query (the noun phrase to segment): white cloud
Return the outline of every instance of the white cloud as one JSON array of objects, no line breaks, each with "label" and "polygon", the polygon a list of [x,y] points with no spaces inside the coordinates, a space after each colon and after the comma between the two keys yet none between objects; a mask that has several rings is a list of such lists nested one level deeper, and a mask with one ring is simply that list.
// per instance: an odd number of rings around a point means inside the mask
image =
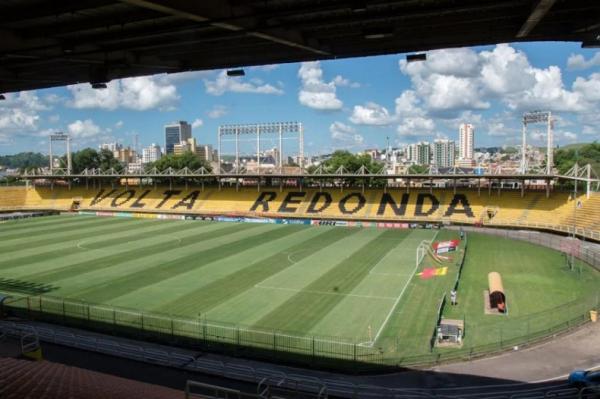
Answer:
[{"label": "white cloud", "polygon": [[51,115],[48,117],[48,121],[51,123],[56,123],[60,121],[60,115],[56,114],[55,115]]},{"label": "white cloud", "polygon": [[399,64],[401,71],[410,77],[415,91],[429,110],[433,112],[440,111],[468,109],[484,109],[489,108],[490,104],[482,100],[481,89],[476,83],[476,77],[479,73],[479,65],[477,53],[469,49],[434,50],[429,54],[427,62],[409,63],[405,60],[401,60]]},{"label": "white cloud", "polygon": [[582,134],[585,135],[591,135],[600,136],[600,131],[597,127],[588,125],[584,125],[582,129]]},{"label": "white cloud", "polygon": [[0,101],[0,130],[4,137],[3,141],[8,141],[8,135],[17,135],[29,133],[37,130],[41,119],[40,112],[52,109],[42,101],[37,95],[35,91],[27,91],[29,92],[11,93],[5,94],[5,100]]},{"label": "white cloud", "polygon": [[420,106],[420,100],[416,94],[414,90],[405,90],[395,101],[395,112],[398,117],[415,116],[424,116],[425,112]]},{"label": "white cloud", "polygon": [[363,144],[364,140],[363,136],[357,133],[356,129],[352,126],[346,125],[341,122],[336,121],[330,125],[329,130],[331,134],[332,139],[336,144],[346,146],[359,146]]},{"label": "white cloud", "polygon": [[250,67],[250,70],[256,70],[265,72],[269,72],[279,68],[279,65],[277,64],[270,64],[266,65],[263,65]]},{"label": "white cloud", "polygon": [[577,77],[573,84],[573,89],[584,97],[586,101],[595,102],[600,102],[600,73],[592,73],[587,79],[582,77]]},{"label": "white cloud", "polygon": [[401,136],[428,136],[433,135],[434,131],[436,127],[434,122],[432,119],[421,117],[408,117],[403,119],[397,128],[397,133]]},{"label": "white cloud", "polygon": [[373,102],[369,102],[364,105],[360,105],[354,106],[352,115],[349,117],[350,121],[356,124],[381,126],[388,125],[394,121],[394,116],[390,114],[386,108]]},{"label": "white cloud", "polygon": [[161,80],[161,83],[166,85],[171,84],[204,78],[214,75],[215,71],[209,71],[206,70],[202,71],[190,71],[155,75],[157,79]]},{"label": "white cloud", "polygon": [[310,108],[321,110],[337,110],[341,109],[343,105],[342,101],[337,98],[336,93],[336,83],[333,81],[327,83],[323,79],[323,73],[319,60],[312,62],[303,62],[299,68],[298,75],[301,81],[301,86],[298,99],[301,104]]},{"label": "white cloud", "polygon": [[563,112],[574,112],[583,111],[586,107],[586,102],[580,93],[571,91],[565,89],[562,80],[562,75],[559,67],[551,66],[545,69],[532,68],[532,73],[535,79],[535,84],[525,90],[512,93],[506,96],[505,101],[510,109],[519,110],[546,109],[548,110]]},{"label": "white cloud", "polygon": [[115,128],[117,129],[121,129],[119,128],[123,127],[124,123],[122,120],[119,120],[119,121],[115,123]]},{"label": "white cloud", "polygon": [[341,87],[360,88],[361,84],[357,82],[350,81],[349,79],[345,78],[340,75],[337,75],[333,80],[333,82],[336,86]]},{"label": "white cloud", "polygon": [[600,66],[600,52],[596,52],[589,60],[586,60],[584,56],[580,54],[571,54],[567,61],[567,67],[572,70],[587,69],[596,66]]},{"label": "white cloud", "polygon": [[148,76],[129,78],[118,80],[114,80],[108,83],[106,89],[92,89],[88,83],[66,86],[72,95],[72,99],[66,102],[68,106],[81,109],[86,108],[98,108],[112,110],[119,108],[124,108],[141,111],[152,109],[168,110],[173,109],[175,104],[179,98],[176,87],[168,79],[161,75],[155,76]]},{"label": "white cloud", "polygon": [[202,119],[197,118],[197,119],[194,120],[191,125],[193,129],[194,128],[198,128],[202,126],[203,126],[204,123]]},{"label": "white cloud", "polygon": [[518,52],[509,45],[502,44],[497,46],[491,51],[484,51],[479,54],[479,61],[481,69],[478,79],[488,93],[499,95],[518,92],[525,90],[533,86],[536,82],[535,78],[532,74],[532,68],[524,52]]},{"label": "white cloud", "polygon": [[228,110],[226,106],[220,105],[214,105],[212,109],[207,112],[208,117],[214,119],[216,119],[225,116],[228,112]]},{"label": "white cloud", "polygon": [[260,80],[251,82],[244,81],[244,78],[240,77],[231,77],[227,76],[227,72],[224,70],[219,73],[215,80],[204,79],[204,84],[206,89],[206,93],[216,96],[220,96],[227,92],[264,94],[271,94],[280,95],[284,93],[283,90],[269,84],[264,84]]},{"label": "white cloud", "polygon": [[572,132],[566,131],[567,132],[563,132],[562,135],[566,140],[572,141],[576,141],[578,137],[577,134]]},{"label": "white cloud", "polygon": [[578,78],[570,89],[565,87],[560,68],[556,66],[537,68],[531,65],[525,53],[517,50],[507,44],[499,44],[489,51],[476,52],[470,49],[458,49],[431,51],[426,62],[408,63],[404,60],[399,61],[400,70],[411,79],[415,94],[427,113],[445,118],[453,118],[460,112],[467,110],[482,110],[490,108],[496,102],[502,103],[511,109],[519,112],[534,109],[543,109],[562,112],[582,112],[590,109],[591,102],[597,101],[596,80],[593,75],[588,79]]},{"label": "white cloud", "polygon": [[85,120],[77,120],[70,124],[69,124],[67,129],[70,136],[75,139],[88,139],[100,135],[103,130],[90,119]]},{"label": "white cloud", "polygon": [[489,122],[487,126],[487,133],[489,136],[500,137],[504,137],[510,135],[515,135],[515,131],[507,126],[503,121],[495,120]]}]

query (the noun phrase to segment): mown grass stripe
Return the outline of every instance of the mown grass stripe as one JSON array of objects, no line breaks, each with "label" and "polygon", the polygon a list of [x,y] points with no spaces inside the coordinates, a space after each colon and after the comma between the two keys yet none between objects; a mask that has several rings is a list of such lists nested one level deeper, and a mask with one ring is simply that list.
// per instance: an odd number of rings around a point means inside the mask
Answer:
[{"label": "mown grass stripe", "polygon": [[111,300],[132,291],[187,272],[213,262],[224,257],[255,246],[262,242],[274,239],[283,235],[290,234],[302,226],[285,229],[278,225],[264,225],[267,231],[255,234],[250,237],[242,237],[238,240],[201,251],[148,268],[142,271],[135,272],[113,280],[98,287],[92,287],[81,294],[88,300],[96,302],[102,302]]},{"label": "mown grass stripe", "polygon": [[[97,251],[108,250],[109,255],[92,257],[88,260],[24,276],[19,278],[24,280],[29,279],[36,282],[53,282],[68,278],[73,278],[81,274],[85,274],[91,271],[96,271],[111,267],[130,259],[143,260],[141,259],[173,249],[175,245],[172,240],[165,242],[162,234],[152,235],[152,242],[140,245],[132,249],[127,243],[121,247],[126,248],[121,251],[114,250],[114,245],[107,244],[90,252]],[[242,231],[249,230],[252,226],[231,225],[216,229],[205,230],[201,229],[196,233],[180,238],[180,244],[175,248],[180,249],[193,245],[202,240],[210,240]],[[179,229],[179,233],[187,229]],[[202,226],[194,226],[197,229]]]},{"label": "mown grass stripe", "polygon": [[[0,270],[5,269],[9,269],[18,266],[27,266],[28,264],[37,262],[41,259],[48,259],[63,258],[71,254],[81,253],[84,249],[77,246],[78,242],[86,239],[84,234],[69,240],[59,240],[56,242],[39,246],[34,246],[26,252],[16,250],[6,251],[2,261],[0,261]],[[103,237],[112,234],[115,236],[128,235],[130,230],[133,231],[140,229],[146,229],[148,225],[142,222],[133,222],[127,223],[127,228],[122,224],[103,225],[103,227],[93,230],[94,234],[86,237]],[[20,243],[19,247],[27,246],[27,243]]]},{"label": "mown grass stripe", "polygon": [[20,219],[13,221],[7,221],[1,225],[0,232],[0,238],[7,234],[14,234],[26,231],[36,231],[49,228],[53,228],[74,223],[88,222],[94,220],[106,220],[110,218],[101,218],[94,216],[73,215],[69,216],[60,215],[58,216],[48,216],[32,218]]},{"label": "mown grass stripe", "polygon": [[174,298],[183,296],[226,276],[232,276],[246,267],[251,263],[266,259],[279,250],[283,251],[299,242],[304,241],[317,235],[318,230],[303,226],[293,233],[288,235],[283,235],[272,240],[261,243],[251,248],[229,255],[196,269],[190,271],[141,288],[111,301],[112,304],[129,307],[143,304],[150,309],[155,309]]},{"label": "mown grass stripe", "polygon": [[42,236],[48,234],[59,233],[71,229],[75,229],[80,226],[87,225],[90,223],[97,225],[101,225],[107,223],[114,222],[114,219],[104,218],[97,218],[92,220],[87,219],[75,220],[44,228],[32,228],[15,233],[5,234],[0,236],[0,240],[6,240],[39,236]]},{"label": "mown grass stripe", "polygon": [[[100,226],[94,225],[89,225],[82,226],[77,229],[68,229],[59,233],[49,234],[45,234],[41,236],[29,237],[0,241],[0,250],[4,254],[17,251],[22,251],[22,246],[38,249],[47,245],[56,244],[81,238],[87,235],[109,234],[113,232],[117,232],[116,228],[121,229],[127,222],[123,219],[115,220],[110,223],[105,223]],[[148,222],[141,219],[126,225],[129,227]]]},{"label": "mown grass stripe", "polygon": [[[254,325],[261,328],[275,328],[288,331],[308,332],[317,324],[342,300],[344,296],[315,294],[314,292],[334,292],[342,294],[349,294],[362,280],[377,263],[391,250],[399,244],[398,233],[392,230],[388,230],[381,233],[380,237],[375,237],[371,240],[365,240],[364,244],[326,273],[320,278],[303,288],[309,292],[299,292],[275,309],[257,321]],[[390,240],[385,238],[396,238]],[[405,235],[400,239],[405,239]]]},{"label": "mown grass stripe", "polygon": [[9,226],[12,230],[12,228],[18,229],[27,225],[44,224],[52,224],[62,220],[66,220],[78,218],[95,218],[95,216],[90,215],[68,214],[55,214],[51,215],[48,215],[24,218],[20,218],[7,220],[5,226]]},{"label": "mown grass stripe", "polygon": [[10,229],[12,231],[18,231],[22,229],[30,228],[33,226],[41,226],[50,225],[54,224],[59,223],[64,220],[70,220],[76,218],[90,218],[93,216],[65,215],[47,215],[49,216],[26,218],[6,220],[2,225],[2,227],[0,230]]},{"label": "mown grass stripe", "polygon": [[338,229],[333,230],[325,229],[318,235],[307,240],[298,243],[284,251],[278,252],[267,258],[251,263],[243,269],[230,276],[226,276],[206,285],[202,286],[190,293],[176,298],[162,306],[157,310],[177,314],[196,314],[200,312],[205,313],[210,309],[251,288],[255,285],[271,276],[284,270],[293,265],[288,259],[288,253],[303,251],[294,259],[297,262],[309,256],[315,251],[332,244],[356,232],[355,229]]}]

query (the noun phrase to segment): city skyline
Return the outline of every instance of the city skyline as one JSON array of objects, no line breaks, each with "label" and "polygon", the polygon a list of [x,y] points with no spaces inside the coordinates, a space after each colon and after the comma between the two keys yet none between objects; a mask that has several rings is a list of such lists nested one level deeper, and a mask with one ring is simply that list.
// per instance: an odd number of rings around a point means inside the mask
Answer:
[{"label": "city skyline", "polygon": [[[528,43],[430,51],[426,62],[407,63],[403,54],[396,55],[246,68],[246,77],[228,78],[224,71],[207,71],[168,75],[160,75],[111,81],[105,90],[94,90],[87,84],[19,93],[8,93],[0,105],[0,155],[25,151],[48,152],[48,134],[61,131],[72,135],[74,150],[90,147],[96,148],[100,143],[116,141],[126,146],[133,145],[135,134],[139,137],[140,148],[155,142],[164,147],[164,126],[174,121],[187,120],[198,142],[216,147],[217,127],[224,124],[297,120],[305,125],[305,154],[316,155],[347,148],[355,152],[369,148],[384,148],[388,136],[393,147],[424,141],[447,139],[459,142],[458,125],[468,122],[477,128],[477,146],[519,145],[520,139],[520,118],[523,113],[534,109],[551,110],[555,116],[556,144],[563,145],[575,142],[591,142],[600,136],[597,110],[600,105],[600,52],[582,48],[572,43]],[[529,144],[543,145],[543,130],[531,129]]]}]

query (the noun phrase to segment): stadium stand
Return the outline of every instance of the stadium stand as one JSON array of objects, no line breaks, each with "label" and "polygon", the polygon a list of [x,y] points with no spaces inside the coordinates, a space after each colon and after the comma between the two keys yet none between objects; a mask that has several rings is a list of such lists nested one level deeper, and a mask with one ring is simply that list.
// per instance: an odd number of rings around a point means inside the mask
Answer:
[{"label": "stadium stand", "polygon": [[206,216],[229,216],[270,217],[405,222],[440,222],[537,228],[568,232],[576,225],[579,233],[591,238],[600,237],[600,194],[593,192],[589,199],[584,195],[579,195],[575,201],[569,192],[552,192],[548,198],[544,192],[526,191],[524,196],[518,191],[459,190],[455,193],[452,189],[414,190],[369,190],[329,188],[322,191],[312,188],[307,189],[251,188],[207,188],[203,191],[199,188],[164,187],[109,186],[95,189],[58,187],[16,188],[0,188],[0,210],[55,210],[66,211],[81,210],[121,212],[190,214]]},{"label": "stadium stand", "polygon": [[160,386],[139,382],[57,363],[46,361],[32,361],[9,358],[0,358],[0,369],[9,372],[10,378],[0,389],[0,397],[8,399],[15,398],[21,399],[34,398],[38,399],[51,398],[87,399],[102,398],[110,398],[114,399],[123,398],[168,399],[183,397],[183,392]]}]

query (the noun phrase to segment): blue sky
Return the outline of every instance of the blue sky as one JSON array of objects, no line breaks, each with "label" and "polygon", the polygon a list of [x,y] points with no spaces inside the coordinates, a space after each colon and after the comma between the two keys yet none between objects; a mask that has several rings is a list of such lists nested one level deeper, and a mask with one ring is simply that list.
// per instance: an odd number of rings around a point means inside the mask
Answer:
[{"label": "blue sky", "polygon": [[[520,129],[519,116],[525,111],[538,109],[554,111],[557,144],[600,140],[600,51],[582,49],[576,43],[528,43],[432,51],[425,62],[406,64],[404,54],[385,56],[248,68],[244,78],[227,78],[222,70],[134,78],[111,82],[107,90],[92,90],[88,84],[10,94],[0,104],[0,154],[28,151],[47,152],[47,135],[56,131],[68,132],[73,138],[76,149],[116,140],[130,146],[136,133],[144,146],[154,142],[164,146],[163,125],[183,119],[194,124],[193,134],[202,143],[215,145],[217,128],[221,124],[298,120],[304,124],[306,153],[317,154],[340,148],[355,150],[385,146],[387,136],[394,145],[438,138],[457,139],[458,125],[463,122],[474,124],[476,146],[511,145],[519,142]],[[543,143],[543,126],[530,128],[532,143]]]}]

